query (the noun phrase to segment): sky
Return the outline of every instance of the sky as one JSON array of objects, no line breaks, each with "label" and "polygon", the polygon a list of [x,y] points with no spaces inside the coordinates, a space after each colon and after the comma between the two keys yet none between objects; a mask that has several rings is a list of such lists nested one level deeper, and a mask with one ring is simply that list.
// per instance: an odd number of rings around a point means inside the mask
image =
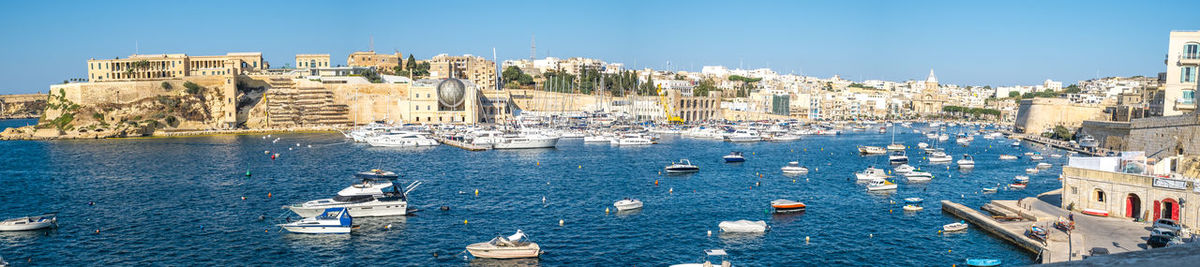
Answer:
[{"label": "sky", "polygon": [[297,53],[330,53],[334,64],[345,64],[347,54],[369,49],[372,38],[375,52],[397,52],[426,59],[438,54],[491,56],[494,48],[499,60],[529,58],[531,38],[536,37],[537,57],[588,57],[623,63],[628,67],[696,71],[707,65],[723,65],[732,68],[770,68],[780,72],[828,78],[836,75],[855,81],[874,79],[898,81],[924,79],[932,68],[943,84],[978,85],[1035,85],[1048,78],[1069,83],[1097,77],[1145,75],[1162,73],[1170,30],[1200,30],[1195,1],[639,1],[298,1],[158,1],[2,1],[0,14],[0,94],[45,92],[50,84],[86,76],[86,59],[124,57],[134,54],[183,53],[190,55],[219,55],[229,52],[261,52],[274,68],[293,63]]}]

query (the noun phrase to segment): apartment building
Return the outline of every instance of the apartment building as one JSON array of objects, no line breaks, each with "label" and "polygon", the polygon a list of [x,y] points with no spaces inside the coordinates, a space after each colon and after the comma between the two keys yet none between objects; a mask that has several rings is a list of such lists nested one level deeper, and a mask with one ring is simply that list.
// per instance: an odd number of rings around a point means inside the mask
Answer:
[{"label": "apartment building", "polygon": [[1195,111],[1196,107],[1195,92],[1197,88],[1197,72],[1200,72],[1200,31],[1172,31],[1170,34],[1168,51],[1166,59],[1167,70],[1164,91],[1163,116],[1178,115]]},{"label": "apartment building", "polygon": [[495,89],[497,84],[497,72],[495,63],[482,57],[470,55],[456,56],[450,56],[446,54],[441,54],[434,57],[428,61],[430,65],[430,79],[440,79],[455,78],[468,80],[482,88],[491,89]]}]

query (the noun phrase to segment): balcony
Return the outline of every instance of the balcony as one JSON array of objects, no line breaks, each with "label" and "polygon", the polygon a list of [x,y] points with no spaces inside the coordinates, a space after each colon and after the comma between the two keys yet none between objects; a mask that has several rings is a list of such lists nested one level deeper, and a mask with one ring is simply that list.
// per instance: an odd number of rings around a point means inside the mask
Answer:
[{"label": "balcony", "polygon": [[1178,110],[1195,110],[1196,106],[1194,101],[1190,99],[1186,99],[1180,98],[1175,101],[1175,109]]},{"label": "balcony", "polygon": [[1177,57],[1179,65],[1200,65],[1200,53],[1182,53]]}]

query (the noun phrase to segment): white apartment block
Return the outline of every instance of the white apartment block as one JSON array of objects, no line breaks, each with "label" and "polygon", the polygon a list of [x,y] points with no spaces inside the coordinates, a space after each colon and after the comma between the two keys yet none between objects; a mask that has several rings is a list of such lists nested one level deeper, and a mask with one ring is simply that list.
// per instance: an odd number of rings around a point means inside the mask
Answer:
[{"label": "white apartment block", "polygon": [[1166,80],[1164,86],[1163,116],[1178,115],[1195,111],[1196,106],[1195,92],[1197,88],[1197,72],[1200,72],[1200,35],[1200,31],[1171,31],[1170,35],[1166,61]]}]

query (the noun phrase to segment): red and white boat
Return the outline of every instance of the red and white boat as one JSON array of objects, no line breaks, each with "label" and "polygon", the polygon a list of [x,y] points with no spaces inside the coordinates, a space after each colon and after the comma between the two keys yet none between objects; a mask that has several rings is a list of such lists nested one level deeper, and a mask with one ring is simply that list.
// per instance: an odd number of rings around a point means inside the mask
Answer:
[{"label": "red and white boat", "polygon": [[1082,212],[1083,214],[1087,214],[1089,215],[1106,217],[1110,214],[1108,211],[1097,209],[1083,209]]},{"label": "red and white boat", "polygon": [[771,202],[772,207],[775,209],[775,213],[784,213],[804,211],[806,209],[806,205],[802,202],[784,199],[778,199]]}]

